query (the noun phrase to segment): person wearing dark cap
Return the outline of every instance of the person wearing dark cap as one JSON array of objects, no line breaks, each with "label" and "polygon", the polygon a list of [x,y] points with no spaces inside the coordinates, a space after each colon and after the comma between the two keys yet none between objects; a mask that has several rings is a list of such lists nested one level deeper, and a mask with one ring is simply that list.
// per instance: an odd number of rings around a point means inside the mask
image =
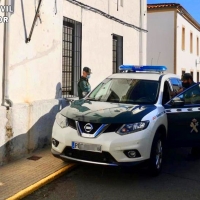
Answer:
[{"label": "person wearing dark cap", "polygon": [[182,82],[182,88],[179,90],[171,93],[171,97],[173,97],[182,92],[186,89],[190,87],[195,84],[196,84],[193,80],[193,78],[191,74],[190,73],[186,73],[182,75],[182,80],[181,78]]},{"label": "person wearing dark cap", "polygon": [[190,73],[187,73],[183,74],[182,78],[182,82],[183,90],[188,88],[195,84],[196,84],[193,80],[193,78],[191,74]]},{"label": "person wearing dark cap", "polygon": [[91,90],[91,87],[88,80],[90,77],[91,73],[91,69],[88,67],[84,67],[83,69],[83,73],[78,83],[78,93],[79,99],[81,99],[85,97]]}]

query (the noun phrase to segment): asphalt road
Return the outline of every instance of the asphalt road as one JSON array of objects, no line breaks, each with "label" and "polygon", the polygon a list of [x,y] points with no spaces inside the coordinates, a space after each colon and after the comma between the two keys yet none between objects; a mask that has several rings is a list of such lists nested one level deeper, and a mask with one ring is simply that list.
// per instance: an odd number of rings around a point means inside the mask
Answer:
[{"label": "asphalt road", "polygon": [[91,165],[81,165],[69,173],[67,173],[60,178],[42,188],[24,199],[27,200],[37,200],[41,199],[58,200],[122,200],[126,199],[137,200],[200,200],[200,159],[189,161],[186,159],[189,149],[181,148],[183,149],[171,149],[167,151],[165,162],[163,168],[162,174],[157,177],[151,177],[148,173],[146,169],[128,168],[110,167]]}]

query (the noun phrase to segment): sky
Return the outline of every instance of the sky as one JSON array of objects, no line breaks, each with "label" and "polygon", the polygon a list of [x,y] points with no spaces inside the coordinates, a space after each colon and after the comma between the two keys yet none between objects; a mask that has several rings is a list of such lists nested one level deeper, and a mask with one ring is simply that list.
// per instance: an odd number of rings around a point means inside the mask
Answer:
[{"label": "sky", "polygon": [[149,4],[158,3],[178,3],[182,5],[180,6],[183,6],[188,13],[199,23],[200,23],[200,0],[147,0],[148,5]]}]

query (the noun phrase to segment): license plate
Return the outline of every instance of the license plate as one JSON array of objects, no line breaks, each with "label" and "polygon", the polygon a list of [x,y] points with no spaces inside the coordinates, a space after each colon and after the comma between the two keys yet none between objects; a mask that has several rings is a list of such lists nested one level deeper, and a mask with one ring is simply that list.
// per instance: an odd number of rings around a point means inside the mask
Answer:
[{"label": "license plate", "polygon": [[75,149],[87,151],[98,152],[102,152],[102,150],[101,145],[93,144],[89,144],[78,142],[72,142],[72,149]]}]

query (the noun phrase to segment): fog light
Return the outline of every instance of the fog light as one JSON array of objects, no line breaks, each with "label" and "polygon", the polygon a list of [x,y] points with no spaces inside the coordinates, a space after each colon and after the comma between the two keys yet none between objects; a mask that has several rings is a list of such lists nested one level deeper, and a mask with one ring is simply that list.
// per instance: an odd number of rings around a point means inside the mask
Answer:
[{"label": "fog light", "polygon": [[134,151],[128,151],[128,156],[131,158],[135,158],[136,156],[136,152]]},{"label": "fog light", "polygon": [[124,153],[128,158],[134,158],[141,157],[141,156],[138,150],[132,149],[134,150],[125,150]]},{"label": "fog light", "polygon": [[53,137],[52,141],[52,143],[56,148],[58,146],[59,142],[55,139]]}]

